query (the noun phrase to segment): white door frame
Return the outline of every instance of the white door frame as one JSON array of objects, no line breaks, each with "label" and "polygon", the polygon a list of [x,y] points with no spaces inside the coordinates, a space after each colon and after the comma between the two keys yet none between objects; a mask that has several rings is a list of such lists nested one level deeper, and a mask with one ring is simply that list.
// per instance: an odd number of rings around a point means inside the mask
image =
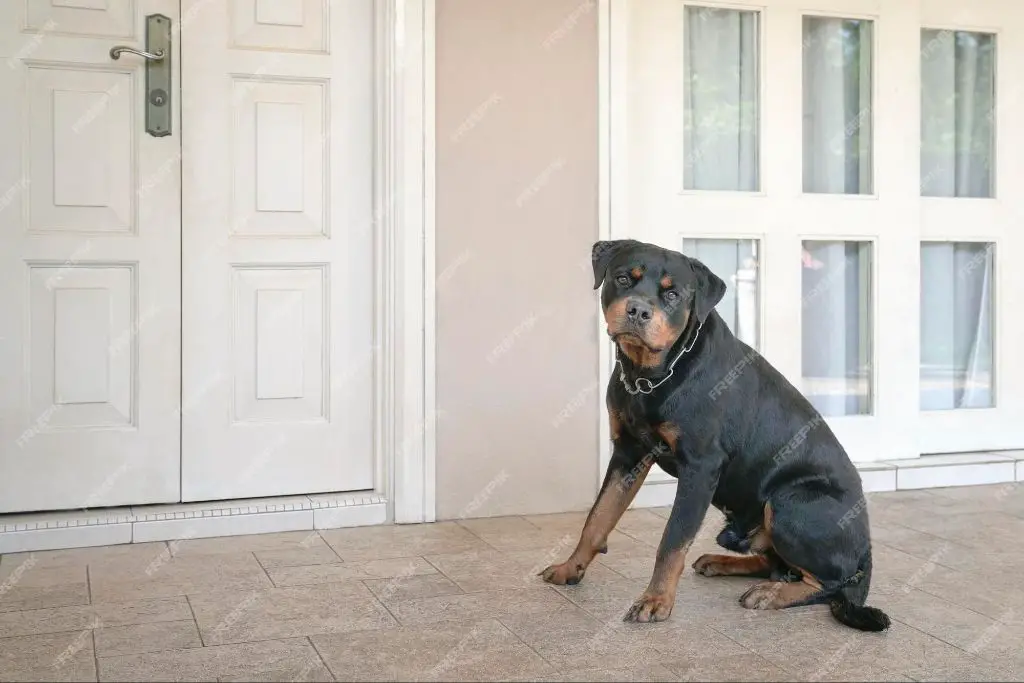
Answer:
[{"label": "white door frame", "polygon": [[394,523],[434,522],[435,518],[435,288],[429,285],[435,281],[434,186],[434,156],[435,0],[379,0],[378,75],[378,178],[376,249],[378,275],[375,290],[378,318],[377,331],[383,353],[378,356],[376,367],[378,405],[375,435],[379,490],[388,499]]},{"label": "white door frame", "polygon": [[[629,168],[627,143],[628,93],[628,10],[629,0],[598,0],[599,88],[599,240],[633,237],[625,232],[629,217],[621,188],[628,187]],[[1012,235],[994,235],[990,226],[994,220],[977,220],[977,205],[994,204],[993,200],[949,200],[920,198],[920,203],[938,214],[954,206],[969,217],[957,214],[956,229],[947,235],[942,228],[927,228],[911,237],[915,242],[933,240],[998,242],[996,276],[1002,284],[1008,276],[1004,259],[1000,258],[998,249],[1010,252],[1005,246]],[[958,5],[950,0],[921,7],[915,18],[921,26],[1004,33],[1005,26],[995,19],[999,14],[994,7],[968,5],[958,13]],[[908,436],[895,451],[911,453],[910,457],[939,452],[934,445],[914,449],[920,433],[935,429],[951,419],[971,420],[976,432],[980,411],[937,411],[931,414],[919,411],[915,402],[911,400],[903,407],[888,406],[888,415],[900,410],[898,417],[907,418]],[[996,391],[1001,392],[996,404],[1004,410],[1018,406],[1017,397],[1007,396],[1006,385],[1021,381],[1021,366],[1006,358],[1004,332],[997,332],[995,343],[997,370]],[[975,435],[970,442],[946,443],[943,451],[1004,449],[1020,447],[1024,434],[1020,427],[1007,426],[1005,416],[1001,423],[1004,432],[980,441]],[[1009,69],[997,69],[997,96],[1003,99],[996,112],[1000,119],[996,126],[1000,146],[1013,136],[1007,111],[1020,106],[1007,82]],[[598,316],[599,362],[598,374],[602,392],[612,376],[613,348],[606,338],[602,316]],[[671,503],[673,490],[660,480],[649,480],[633,504],[643,506]],[[611,443],[608,423],[602,404],[598,424],[600,453],[596,482],[598,488],[611,457]],[[1001,298],[1013,287],[1003,287],[993,300],[997,329],[1005,330],[1008,311]],[[755,3],[744,0],[713,0],[712,4],[727,7],[751,9]],[[907,310],[913,322],[907,332],[908,343],[917,344],[918,329],[916,325],[918,309]],[[909,366],[898,380],[908,387],[917,387],[917,369]],[[878,80],[874,84],[873,105],[888,110],[893,101],[880,100]],[[877,246],[878,238],[865,234],[837,236],[833,239],[870,240]],[[841,0],[819,0],[814,4],[826,15],[826,8],[844,4]],[[999,47],[999,59],[1004,65],[1012,49],[1005,41]],[[876,392],[878,367],[884,359],[877,355],[874,364]],[[876,250],[872,257],[872,267],[877,272],[880,257]],[[763,314],[759,324],[764,349],[765,324]],[[909,27],[907,17],[896,17],[904,23],[898,29]],[[1005,185],[999,191],[1004,204],[1007,192]],[[878,309],[878,295],[872,297],[872,306]],[[890,18],[882,31],[889,32],[892,24]],[[915,280],[918,276],[915,262],[911,275]],[[876,342],[881,331],[874,329],[872,334]],[[792,367],[799,367],[798,360],[790,358]],[[875,142],[876,148],[885,141],[878,137]],[[708,0],[693,0],[692,4],[700,4]],[[879,278],[873,275],[873,288]],[[890,361],[888,374],[893,375]],[[760,306],[766,297],[762,293]]]}]

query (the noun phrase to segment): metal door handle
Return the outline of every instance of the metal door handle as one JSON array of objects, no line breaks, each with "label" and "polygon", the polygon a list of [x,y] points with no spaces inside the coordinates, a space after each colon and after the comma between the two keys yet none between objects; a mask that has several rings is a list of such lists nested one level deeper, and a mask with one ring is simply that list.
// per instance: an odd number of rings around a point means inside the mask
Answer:
[{"label": "metal door handle", "polygon": [[162,137],[170,135],[173,116],[171,101],[173,91],[171,70],[173,66],[171,56],[172,43],[171,18],[160,14],[151,14],[146,17],[146,34],[145,51],[123,45],[118,45],[111,48],[109,54],[111,59],[118,60],[122,53],[130,53],[145,58],[145,116],[146,132],[153,137]]},{"label": "metal door handle", "polygon": [[110,49],[109,54],[112,59],[118,60],[121,54],[126,52],[140,56],[148,60],[159,61],[164,58],[164,54],[163,50],[157,50],[153,53],[135,49],[128,46],[115,46]]}]

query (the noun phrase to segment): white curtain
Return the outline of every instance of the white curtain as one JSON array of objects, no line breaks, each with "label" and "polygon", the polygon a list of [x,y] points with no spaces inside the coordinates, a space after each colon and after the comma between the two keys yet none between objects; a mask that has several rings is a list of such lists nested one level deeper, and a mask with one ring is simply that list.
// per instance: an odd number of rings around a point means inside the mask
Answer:
[{"label": "white curtain", "polygon": [[871,109],[872,25],[870,21],[817,17],[804,17],[803,66],[803,190],[809,193],[866,194],[872,193],[871,180],[872,113]]},{"label": "white curtain", "polygon": [[758,12],[686,6],[684,43],[686,80],[684,94],[685,116],[684,139],[684,185],[686,189],[752,191],[759,190],[758,133]]},{"label": "white curtain", "polygon": [[991,34],[943,30],[922,30],[921,143],[921,191],[923,196],[950,197],[991,197],[994,148],[993,108],[995,87],[994,74],[995,36]]},{"label": "white curtain", "polygon": [[758,289],[757,240],[715,239],[684,239],[683,253],[698,259],[728,284],[726,292],[716,309],[733,333],[741,340],[753,348],[758,348]]},{"label": "white curtain", "polygon": [[992,295],[993,263],[991,245],[978,243],[924,243],[921,252],[921,381],[920,406],[922,410],[942,410],[989,407],[993,405],[992,396],[993,355],[992,348]]},{"label": "white curtain", "polygon": [[867,414],[871,412],[871,327],[869,305],[871,299],[870,284],[870,244],[861,242],[815,242],[803,243],[808,256],[803,265],[802,288],[802,372],[804,380],[804,394],[824,416]]}]

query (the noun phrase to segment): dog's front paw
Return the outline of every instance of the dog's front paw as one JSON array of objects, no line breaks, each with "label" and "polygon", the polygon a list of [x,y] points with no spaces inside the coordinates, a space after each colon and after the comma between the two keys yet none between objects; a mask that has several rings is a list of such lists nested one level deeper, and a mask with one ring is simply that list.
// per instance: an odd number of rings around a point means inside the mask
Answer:
[{"label": "dog's front paw", "polygon": [[622,621],[643,623],[664,621],[669,617],[673,609],[675,600],[675,594],[646,592],[630,607]]},{"label": "dog's front paw", "polygon": [[539,573],[545,582],[551,583],[557,585],[576,585],[583,579],[585,572],[585,568],[581,565],[571,560],[560,564],[550,566]]}]

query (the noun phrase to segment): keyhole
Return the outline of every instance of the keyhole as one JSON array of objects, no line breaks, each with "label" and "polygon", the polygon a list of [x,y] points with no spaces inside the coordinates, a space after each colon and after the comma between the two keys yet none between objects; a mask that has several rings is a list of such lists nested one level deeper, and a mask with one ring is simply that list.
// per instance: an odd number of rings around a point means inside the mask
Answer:
[{"label": "keyhole", "polygon": [[150,95],[150,103],[154,106],[164,106],[167,100],[165,91],[161,89],[155,89]]}]

